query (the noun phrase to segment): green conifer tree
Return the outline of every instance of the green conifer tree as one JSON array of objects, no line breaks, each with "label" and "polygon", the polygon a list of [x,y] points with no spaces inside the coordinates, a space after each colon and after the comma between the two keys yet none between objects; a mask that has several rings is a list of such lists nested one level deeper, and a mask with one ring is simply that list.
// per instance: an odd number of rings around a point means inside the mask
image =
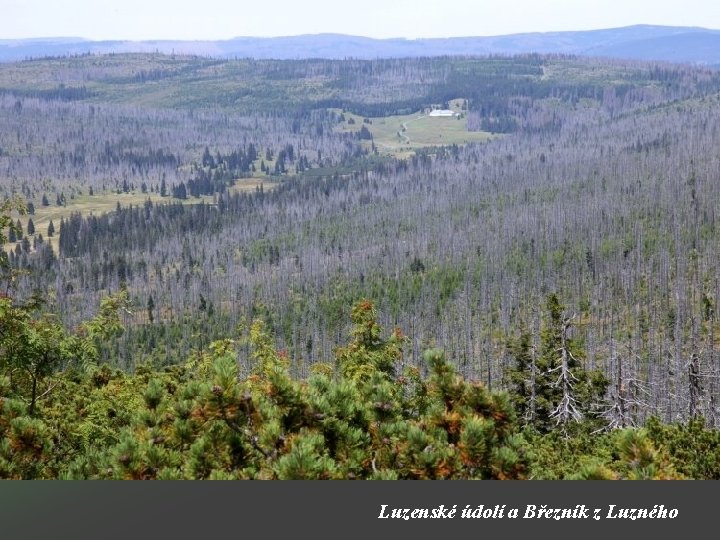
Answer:
[{"label": "green conifer tree", "polygon": [[556,293],[546,298],[546,313],[540,336],[540,349],[535,360],[530,354],[530,335],[523,335],[510,347],[515,359],[515,366],[509,370],[512,395],[519,412],[528,422],[543,433],[559,427],[566,432],[571,424],[585,420],[600,428],[605,424],[598,414],[604,399],[608,383],[607,378],[598,370],[587,371],[583,363],[585,354],[578,341],[572,336],[573,317],[567,317]]}]

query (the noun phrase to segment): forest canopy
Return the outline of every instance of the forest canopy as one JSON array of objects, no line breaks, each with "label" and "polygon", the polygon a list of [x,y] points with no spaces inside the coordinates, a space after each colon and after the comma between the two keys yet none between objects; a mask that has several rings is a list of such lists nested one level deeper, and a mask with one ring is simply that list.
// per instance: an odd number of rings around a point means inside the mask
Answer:
[{"label": "forest canopy", "polygon": [[[720,361],[717,350],[718,235],[720,73],[702,67],[541,55],[363,60],[223,60],[160,54],[120,54],[38,59],[0,65],[0,475],[17,478],[717,478]],[[452,110],[448,117],[430,117],[432,109]]]}]

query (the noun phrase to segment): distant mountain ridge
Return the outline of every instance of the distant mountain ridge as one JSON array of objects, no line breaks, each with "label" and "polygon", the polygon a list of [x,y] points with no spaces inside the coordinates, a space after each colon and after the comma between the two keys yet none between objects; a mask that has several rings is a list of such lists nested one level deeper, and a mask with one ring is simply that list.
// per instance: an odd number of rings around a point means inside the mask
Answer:
[{"label": "distant mountain ridge", "polygon": [[338,34],[321,34],[266,38],[240,37],[227,40],[207,41],[156,40],[144,41],[92,41],[79,38],[44,38],[0,40],[0,61],[11,61],[48,56],[140,52],[159,52],[169,54],[190,54],[223,58],[237,57],[287,59],[310,58],[361,58],[366,59],[396,57],[544,53],[679,62],[715,66],[720,66],[720,31],[697,27],[684,27],[637,25],[627,27],[597,30],[515,34],[498,36],[408,39],[403,38],[379,39]]}]

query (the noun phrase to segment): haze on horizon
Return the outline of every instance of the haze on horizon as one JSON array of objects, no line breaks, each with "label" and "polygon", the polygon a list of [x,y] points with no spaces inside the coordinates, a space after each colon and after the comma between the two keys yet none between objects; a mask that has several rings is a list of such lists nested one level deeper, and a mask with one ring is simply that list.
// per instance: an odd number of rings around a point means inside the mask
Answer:
[{"label": "haze on horizon", "polygon": [[235,2],[228,0],[206,0],[201,3],[189,0],[103,0],[0,0],[0,39],[24,39],[46,37],[78,37],[95,40],[220,40],[243,36],[266,37],[327,33],[347,34],[377,38],[426,38],[500,35],[522,33],[602,29],[640,24],[672,26],[695,26],[720,29],[720,4],[715,0],[686,0],[680,3],[675,0],[510,0],[456,0],[450,3],[431,0],[364,0],[357,2],[334,0],[266,0],[262,2]]}]

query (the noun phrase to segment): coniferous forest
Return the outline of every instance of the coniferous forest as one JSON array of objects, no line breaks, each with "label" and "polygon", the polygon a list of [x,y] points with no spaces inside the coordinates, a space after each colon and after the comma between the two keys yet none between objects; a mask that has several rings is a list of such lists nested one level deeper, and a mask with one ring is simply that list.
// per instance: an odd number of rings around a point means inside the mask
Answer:
[{"label": "coniferous forest", "polygon": [[715,313],[720,291],[720,72],[695,66],[543,55],[365,60],[227,60],[161,54],[112,54],[47,58],[0,64],[0,423],[0,479],[720,479],[720,324]]}]

